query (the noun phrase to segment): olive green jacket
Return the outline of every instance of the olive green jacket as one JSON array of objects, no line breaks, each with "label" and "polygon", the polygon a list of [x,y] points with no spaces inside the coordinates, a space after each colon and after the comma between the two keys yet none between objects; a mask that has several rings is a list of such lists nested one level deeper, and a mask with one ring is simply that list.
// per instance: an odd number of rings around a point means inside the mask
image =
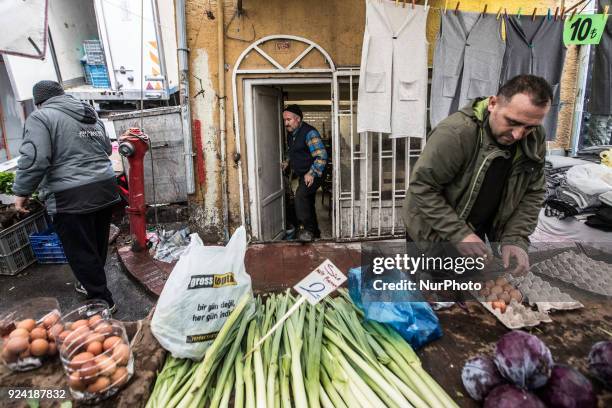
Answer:
[{"label": "olive green jacket", "polygon": [[[473,104],[450,116],[440,123],[428,136],[427,143],[412,172],[404,205],[404,222],[409,236],[417,245],[427,247],[433,242],[459,242],[473,231],[466,221],[478,196],[485,175],[493,159],[500,156],[509,157],[510,153],[499,148],[494,142],[489,128],[484,122],[487,113],[488,99],[476,99]],[[489,240],[493,243],[517,245],[526,250],[529,244],[528,236],[532,233],[536,226],[545,191],[544,161],[546,150],[544,129],[540,126],[531,134],[520,141],[502,196],[499,208],[493,222]]]}]

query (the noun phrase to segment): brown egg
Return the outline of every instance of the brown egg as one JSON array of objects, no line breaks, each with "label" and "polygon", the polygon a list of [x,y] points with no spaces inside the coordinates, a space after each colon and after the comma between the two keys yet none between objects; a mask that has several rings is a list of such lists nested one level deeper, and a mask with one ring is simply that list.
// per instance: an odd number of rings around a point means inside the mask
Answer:
[{"label": "brown egg", "polygon": [[128,378],[128,372],[126,368],[124,367],[120,367],[111,375],[110,380],[111,378],[111,384],[116,387],[119,387],[126,383]]},{"label": "brown egg", "polygon": [[98,314],[91,316],[88,320],[89,326],[92,327],[96,325],[96,323],[102,320],[102,317],[99,315]]},{"label": "brown egg", "polygon": [[503,293],[503,288],[500,286],[496,285],[491,288],[490,293],[496,295]]},{"label": "brown egg", "polygon": [[36,321],[33,319],[26,319],[21,321],[17,324],[17,328],[22,328],[28,330],[28,332],[32,330],[36,327]]},{"label": "brown egg", "polygon": [[95,382],[87,387],[87,391],[93,393],[99,393],[105,391],[110,385],[110,379],[104,376],[99,376]]},{"label": "brown egg", "polygon": [[88,320],[84,319],[79,319],[81,320],[74,321],[72,324],[71,329],[74,330],[75,330],[80,327],[84,326],[88,326],[89,324]]},{"label": "brown egg", "polygon": [[88,344],[87,348],[87,352],[91,353],[96,356],[102,353],[103,349],[103,346],[101,342],[97,341],[93,341]]},{"label": "brown egg", "polygon": [[86,387],[86,385],[81,381],[80,376],[78,372],[74,372],[69,375],[68,383],[71,389],[78,391],[84,391]]},{"label": "brown egg", "polygon": [[110,335],[112,332],[112,326],[103,320],[102,322],[98,322],[95,326],[94,331],[101,334],[106,335]]},{"label": "brown egg", "polygon": [[63,325],[59,323],[57,323],[48,329],[48,336],[50,339],[54,339],[58,336],[63,332]]},{"label": "brown egg", "polygon": [[7,363],[13,363],[17,361],[18,357],[18,355],[12,352],[5,346],[3,349],[2,354],[2,359]]},{"label": "brown egg", "polygon": [[46,354],[49,348],[49,344],[46,339],[37,339],[33,340],[30,346],[30,351],[33,356],[38,356],[36,357],[42,356]]},{"label": "brown egg", "polygon": [[485,287],[489,289],[493,287],[494,285],[495,287],[495,282],[492,280],[488,280],[490,281],[485,282]]},{"label": "brown egg", "polygon": [[117,336],[113,336],[106,338],[103,343],[103,346],[104,350],[108,350],[113,348],[117,345],[122,342],[121,338]]},{"label": "brown egg", "polygon": [[81,379],[87,382],[88,380],[92,380],[93,383],[93,377],[97,376],[99,370],[98,365],[94,362],[96,361],[89,361],[85,363],[84,363],[79,370],[79,372]]},{"label": "brown egg", "polygon": [[47,339],[47,330],[44,328],[34,328],[30,333],[30,340],[41,339]]},{"label": "brown egg", "polygon": [[503,285],[503,288],[504,292],[509,292],[514,289],[514,286],[508,283],[508,284]]},{"label": "brown egg", "polygon": [[48,353],[46,353],[50,356],[54,356],[56,355],[58,350],[57,351],[57,346],[55,342],[49,342],[49,346]]},{"label": "brown egg", "polygon": [[86,343],[98,342],[103,343],[105,339],[104,335],[99,333],[93,332],[91,333],[90,333],[86,340]]},{"label": "brown egg", "polygon": [[510,303],[511,298],[509,294],[505,292],[501,294],[498,297],[499,300],[504,302],[506,304]]},{"label": "brown egg", "polygon": [[79,345],[85,342],[87,338],[92,332],[85,326],[80,326],[71,332],[64,340],[72,345]]},{"label": "brown egg", "polygon": [[29,342],[27,337],[18,336],[16,337],[10,338],[6,344],[8,351],[14,354],[19,354],[29,349]]},{"label": "brown egg", "polygon": [[522,296],[521,292],[517,289],[513,289],[510,293],[511,298],[520,303],[522,299]]},{"label": "brown egg", "polygon": [[64,330],[66,331],[62,331],[58,336],[58,340],[61,341],[65,341],[65,340],[70,333],[72,333],[72,331],[68,330]]},{"label": "brown egg", "polygon": [[490,292],[490,289],[485,287],[486,288],[481,289],[479,293],[481,297],[485,297],[489,296]]},{"label": "brown egg", "polygon": [[48,329],[55,325],[59,321],[60,317],[58,313],[54,311],[45,316],[42,321],[44,326]]},{"label": "brown egg", "polygon": [[486,301],[490,302],[497,301],[497,295],[493,294],[489,294],[486,298]]},{"label": "brown egg", "polygon": [[9,334],[9,338],[18,337],[28,337],[29,339],[30,332],[27,330],[23,328],[18,328],[14,330]]},{"label": "brown egg", "polygon": [[117,368],[117,364],[115,360],[111,357],[106,355],[98,355],[95,359],[99,369],[99,374],[110,376],[115,372]]},{"label": "brown egg", "polygon": [[123,344],[117,344],[113,350],[112,356],[115,361],[116,361],[118,365],[126,365],[128,362],[130,356],[130,352],[129,347],[128,345],[121,343]]},{"label": "brown egg", "polygon": [[506,311],[506,304],[502,301],[495,301],[497,302],[493,302],[492,305],[493,309],[499,309],[502,314]]},{"label": "brown egg", "polygon": [[80,368],[83,364],[94,359],[94,355],[88,352],[82,352],[73,357],[69,364],[69,366],[72,370],[76,370]]},{"label": "brown egg", "polygon": [[495,284],[498,286],[502,286],[502,287],[508,283],[507,279],[503,277],[499,277],[495,280]]}]

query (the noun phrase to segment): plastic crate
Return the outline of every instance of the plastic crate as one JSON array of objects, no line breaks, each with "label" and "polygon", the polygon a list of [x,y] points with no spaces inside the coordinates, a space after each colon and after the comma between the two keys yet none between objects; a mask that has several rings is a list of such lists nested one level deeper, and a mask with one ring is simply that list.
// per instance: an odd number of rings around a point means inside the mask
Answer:
[{"label": "plastic crate", "polygon": [[68,263],[60,240],[57,234],[51,229],[48,230],[31,234],[29,238],[32,249],[38,263],[43,264],[59,264]]},{"label": "plastic crate", "polygon": [[0,275],[15,275],[37,260],[36,259],[29,242],[29,235],[37,232],[46,231],[48,227],[45,211],[41,211],[0,232]]},{"label": "plastic crate", "polygon": [[86,57],[88,64],[95,65],[105,65],[105,58],[101,43],[99,40],[85,40],[83,43],[83,47]]},{"label": "plastic crate", "polygon": [[108,75],[107,70],[105,65],[96,65],[86,64],[85,69],[87,79],[92,86],[96,88],[110,88],[110,81]]}]

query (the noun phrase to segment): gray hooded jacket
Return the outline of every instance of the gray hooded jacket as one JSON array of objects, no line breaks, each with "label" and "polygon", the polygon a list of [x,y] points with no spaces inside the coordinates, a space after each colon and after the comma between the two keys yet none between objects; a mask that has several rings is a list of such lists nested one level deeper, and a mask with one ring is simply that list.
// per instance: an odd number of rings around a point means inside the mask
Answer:
[{"label": "gray hooded jacket", "polygon": [[15,180],[13,187],[14,194],[18,196],[28,196],[38,189],[40,198],[45,201],[49,213],[89,213],[116,203],[120,200],[117,189],[115,176],[109,156],[112,151],[110,141],[101,122],[93,108],[69,95],[61,95],[49,99],[43,103],[40,109],[32,113],[26,121]]}]

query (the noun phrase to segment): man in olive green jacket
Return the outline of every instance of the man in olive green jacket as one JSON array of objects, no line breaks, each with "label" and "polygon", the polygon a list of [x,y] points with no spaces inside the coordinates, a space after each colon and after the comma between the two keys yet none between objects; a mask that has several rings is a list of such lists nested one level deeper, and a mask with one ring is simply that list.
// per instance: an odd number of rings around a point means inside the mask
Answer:
[{"label": "man in olive green jacket", "polygon": [[472,104],[442,121],[428,136],[426,145],[412,172],[404,206],[404,220],[407,231],[407,238],[423,249],[431,248],[433,243],[451,242],[461,255],[489,257],[489,250],[484,242],[486,237],[492,243],[500,246],[504,266],[508,268],[512,257],[517,262],[515,273],[524,273],[530,268],[527,254],[528,238],[535,228],[545,192],[544,162],[546,150],[544,129],[541,125],[550,108],[553,90],[544,79],[529,75],[522,75],[512,79],[502,86],[496,96],[476,99]]}]

